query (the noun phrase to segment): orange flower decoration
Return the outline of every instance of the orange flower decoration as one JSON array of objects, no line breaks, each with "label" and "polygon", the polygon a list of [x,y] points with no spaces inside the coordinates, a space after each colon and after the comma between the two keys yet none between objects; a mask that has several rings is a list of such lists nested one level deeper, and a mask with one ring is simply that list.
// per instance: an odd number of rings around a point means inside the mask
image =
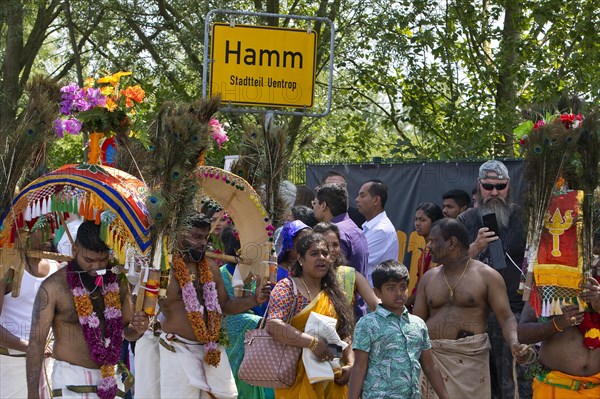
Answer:
[{"label": "orange flower decoration", "polygon": [[122,93],[126,98],[126,106],[131,107],[136,103],[140,103],[144,100],[145,96],[145,92],[139,84],[134,86],[130,86],[123,90]]}]

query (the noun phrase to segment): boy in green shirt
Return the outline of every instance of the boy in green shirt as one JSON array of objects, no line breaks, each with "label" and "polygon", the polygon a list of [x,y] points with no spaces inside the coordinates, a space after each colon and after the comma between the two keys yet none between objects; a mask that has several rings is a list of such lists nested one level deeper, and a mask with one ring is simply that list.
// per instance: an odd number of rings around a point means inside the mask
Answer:
[{"label": "boy in green shirt", "polygon": [[382,301],[375,311],[363,317],[356,325],[353,342],[353,346],[355,359],[351,374],[348,395],[348,399],[361,399],[389,398],[420,399],[419,385],[421,366],[440,399],[449,398],[439,370],[433,360],[427,327],[424,321],[418,317],[408,313],[405,304],[408,294],[409,273],[406,267],[396,261],[389,260],[378,265],[372,273],[372,278],[376,294]]}]

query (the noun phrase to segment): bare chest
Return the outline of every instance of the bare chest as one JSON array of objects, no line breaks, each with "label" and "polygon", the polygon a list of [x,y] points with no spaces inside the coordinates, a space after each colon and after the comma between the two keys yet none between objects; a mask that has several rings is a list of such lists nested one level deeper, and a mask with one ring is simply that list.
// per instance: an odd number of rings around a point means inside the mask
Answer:
[{"label": "bare chest", "polygon": [[427,299],[427,303],[430,310],[441,308],[448,305],[452,306],[468,308],[481,307],[487,307],[487,290],[483,282],[476,278],[464,278],[459,280],[455,277],[447,277],[446,279],[442,273],[437,273],[437,276],[430,283],[426,290]]}]

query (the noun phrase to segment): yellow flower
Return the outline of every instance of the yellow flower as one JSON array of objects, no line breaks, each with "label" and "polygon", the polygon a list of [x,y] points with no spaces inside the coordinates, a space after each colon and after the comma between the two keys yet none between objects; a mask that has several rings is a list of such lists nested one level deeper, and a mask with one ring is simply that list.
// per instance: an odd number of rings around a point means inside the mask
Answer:
[{"label": "yellow flower", "polygon": [[105,108],[107,108],[110,112],[114,111],[117,107],[117,103],[110,97],[107,97],[106,102]]},{"label": "yellow flower", "polygon": [[111,84],[115,87],[119,82],[121,77],[123,76],[127,76],[132,74],[132,72],[126,72],[120,71],[110,76],[106,76],[97,80],[98,83],[107,83]]},{"label": "yellow flower", "polygon": [[114,92],[115,91],[113,86],[102,86],[100,90],[101,90],[101,94],[107,97],[111,96]]},{"label": "yellow flower", "polygon": [[93,87],[95,83],[95,79],[91,77],[88,77],[88,78],[84,80],[84,82],[83,86],[87,88]]},{"label": "yellow flower", "polygon": [[114,377],[115,374],[114,369],[114,365],[108,364],[103,364],[100,369],[102,378],[113,377]]}]

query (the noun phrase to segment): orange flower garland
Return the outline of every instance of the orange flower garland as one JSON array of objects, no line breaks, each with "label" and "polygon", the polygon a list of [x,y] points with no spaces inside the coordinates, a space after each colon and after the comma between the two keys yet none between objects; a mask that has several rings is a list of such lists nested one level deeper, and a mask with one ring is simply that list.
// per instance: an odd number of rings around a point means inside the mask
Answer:
[{"label": "orange flower garland", "polygon": [[205,344],[205,353],[204,360],[209,364],[216,367],[220,362],[221,354],[216,343],[219,338],[221,328],[222,314],[219,304],[214,279],[206,258],[197,263],[199,278],[202,287],[204,303],[207,313],[208,327],[204,320],[203,308],[199,303],[196,291],[193,285],[192,277],[187,269],[185,263],[180,255],[174,255],[172,266],[176,278],[182,291],[182,297],[187,314],[188,319],[193,329],[196,339],[200,342]]},{"label": "orange flower garland", "polygon": [[104,323],[100,322],[98,316],[94,311],[88,290],[84,287],[78,272],[74,270],[74,260],[67,265],[67,282],[72,293],[75,308],[90,355],[91,360],[100,365],[102,379],[97,383],[97,394],[100,399],[114,399],[117,392],[117,383],[115,377],[115,366],[119,360],[121,353],[121,347],[123,340],[123,323],[119,293],[120,289],[115,275],[110,272],[103,278],[99,276],[103,284],[96,283],[96,287],[102,287],[104,307]]}]

